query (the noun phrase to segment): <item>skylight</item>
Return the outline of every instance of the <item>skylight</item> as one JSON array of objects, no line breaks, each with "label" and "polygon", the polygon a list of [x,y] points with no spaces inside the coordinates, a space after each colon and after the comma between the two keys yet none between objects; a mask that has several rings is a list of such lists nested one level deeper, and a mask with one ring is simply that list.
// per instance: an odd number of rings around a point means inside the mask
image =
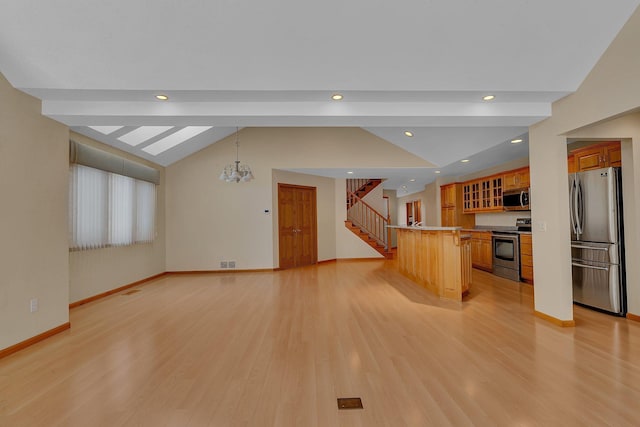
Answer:
[{"label": "skylight", "polygon": [[88,126],[92,129],[105,135],[108,135],[124,127],[125,126]]},{"label": "skylight", "polygon": [[180,144],[212,128],[212,126],[189,126],[163,138],[152,144],[144,148],[143,151],[155,156]]},{"label": "skylight", "polygon": [[123,142],[134,147],[164,132],[172,128],[174,126],[142,126],[126,134],[119,137],[118,139]]}]

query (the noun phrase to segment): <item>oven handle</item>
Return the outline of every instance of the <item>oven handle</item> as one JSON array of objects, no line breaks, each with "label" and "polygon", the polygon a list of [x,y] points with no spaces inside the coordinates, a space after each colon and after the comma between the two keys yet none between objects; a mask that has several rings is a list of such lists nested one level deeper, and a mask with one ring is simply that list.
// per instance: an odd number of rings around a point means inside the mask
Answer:
[{"label": "oven handle", "polygon": [[591,269],[608,271],[610,269],[607,267],[602,267],[587,265],[575,262],[572,262],[572,265],[578,267]]}]

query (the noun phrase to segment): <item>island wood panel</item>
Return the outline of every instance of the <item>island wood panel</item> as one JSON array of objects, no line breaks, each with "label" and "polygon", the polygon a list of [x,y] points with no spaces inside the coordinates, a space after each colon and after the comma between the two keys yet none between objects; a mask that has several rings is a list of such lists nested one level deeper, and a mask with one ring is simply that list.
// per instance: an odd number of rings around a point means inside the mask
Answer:
[{"label": "island wood panel", "polygon": [[400,272],[412,280],[434,293],[444,298],[457,300],[461,300],[463,293],[469,290],[471,279],[471,251],[470,238],[461,238],[459,230],[432,230],[406,229],[398,228],[398,260]]}]

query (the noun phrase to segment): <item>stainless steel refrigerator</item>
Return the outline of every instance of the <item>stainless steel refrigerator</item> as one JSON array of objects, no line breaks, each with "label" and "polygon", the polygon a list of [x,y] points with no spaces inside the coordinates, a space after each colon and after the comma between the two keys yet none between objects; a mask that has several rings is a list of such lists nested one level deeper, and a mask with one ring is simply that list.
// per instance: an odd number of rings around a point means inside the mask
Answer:
[{"label": "stainless steel refrigerator", "polygon": [[572,277],[574,302],[613,314],[622,316],[626,314],[626,299],[622,210],[621,176],[620,168],[609,167],[576,173],[569,175],[571,230]]}]

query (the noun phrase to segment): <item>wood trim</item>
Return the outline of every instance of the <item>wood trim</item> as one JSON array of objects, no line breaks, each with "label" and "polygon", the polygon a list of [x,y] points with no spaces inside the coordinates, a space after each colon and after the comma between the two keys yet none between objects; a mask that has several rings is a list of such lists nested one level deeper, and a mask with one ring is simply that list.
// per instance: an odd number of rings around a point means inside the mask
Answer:
[{"label": "wood trim", "polygon": [[542,319],[550,322],[558,326],[565,327],[575,327],[575,320],[562,320],[538,311],[536,311],[538,310],[534,311],[534,315]]},{"label": "wood trim", "polygon": [[278,270],[275,268],[266,268],[262,269],[232,269],[210,270],[198,270],[176,271],[168,271],[164,274],[171,275],[186,275],[209,274],[232,273],[242,273],[265,272],[272,272]]},{"label": "wood trim", "polygon": [[66,323],[37,335],[0,351],[0,359],[1,359],[26,348],[59,333],[69,329],[71,325],[70,322],[66,322]]},{"label": "wood trim", "polygon": [[378,261],[385,260],[386,258],[382,256],[380,257],[375,257],[355,258],[344,258],[336,259],[336,262],[347,262],[345,261],[352,262],[356,262],[360,261],[363,262],[374,261]]},{"label": "wood trim", "polygon": [[627,313],[626,316],[627,319],[634,321],[640,322],[640,315],[633,314],[631,313]]},{"label": "wood trim", "polygon": [[167,274],[167,272],[163,272],[129,284],[98,294],[91,297],[74,302],[69,304],[69,310],[85,304],[98,300],[117,293],[130,288],[163,276]]},{"label": "wood trim", "polygon": [[334,263],[338,260],[336,259],[330,259],[326,260],[318,261],[317,264],[319,264]]}]

